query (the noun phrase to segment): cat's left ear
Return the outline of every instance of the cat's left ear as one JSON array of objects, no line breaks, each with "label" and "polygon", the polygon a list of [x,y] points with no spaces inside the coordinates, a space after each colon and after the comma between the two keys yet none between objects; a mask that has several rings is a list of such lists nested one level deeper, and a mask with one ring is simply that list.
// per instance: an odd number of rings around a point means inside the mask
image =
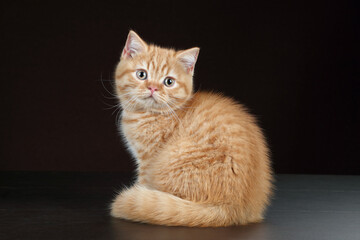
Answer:
[{"label": "cat's left ear", "polygon": [[186,71],[192,75],[193,75],[196,62],[199,54],[200,48],[196,47],[193,48],[181,51],[178,53],[177,58],[179,61],[184,67]]},{"label": "cat's left ear", "polygon": [[146,51],[147,47],[146,43],[133,31],[131,30],[128,35],[126,43],[122,53],[121,58],[131,58],[140,53]]}]

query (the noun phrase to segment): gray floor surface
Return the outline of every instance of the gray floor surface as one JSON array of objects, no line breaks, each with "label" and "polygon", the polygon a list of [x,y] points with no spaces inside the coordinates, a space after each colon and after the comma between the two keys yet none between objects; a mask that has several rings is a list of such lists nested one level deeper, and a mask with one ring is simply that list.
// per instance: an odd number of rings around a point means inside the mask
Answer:
[{"label": "gray floor surface", "polygon": [[128,222],[111,218],[108,214],[108,206],[116,191],[131,182],[131,175],[122,173],[72,173],[50,172],[0,172],[0,239],[4,240],[11,239],[160,239],[258,239],[265,240],[269,239],[283,240],[311,239],[342,240],[360,240],[360,176],[304,175],[276,175],[276,191],[271,206],[268,211],[266,219],[263,223],[223,228],[202,228],[168,227]]}]

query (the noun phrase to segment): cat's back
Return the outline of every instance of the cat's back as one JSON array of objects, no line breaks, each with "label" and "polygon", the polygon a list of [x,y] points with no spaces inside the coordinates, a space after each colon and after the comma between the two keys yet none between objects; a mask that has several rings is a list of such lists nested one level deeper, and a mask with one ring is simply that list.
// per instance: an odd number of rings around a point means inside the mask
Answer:
[{"label": "cat's back", "polygon": [[232,149],[246,149],[247,153],[252,154],[253,151],[257,152],[264,156],[268,154],[264,136],[254,117],[248,111],[245,107],[234,100],[221,94],[208,92],[198,92],[193,97],[190,104],[187,109],[187,113],[183,120],[185,128],[181,131],[179,141],[187,146],[199,147],[217,152],[228,152]]},{"label": "cat's back", "polygon": [[248,112],[247,108],[243,105],[238,103],[231,98],[219,93],[205,92],[197,92],[193,97],[190,104],[187,108],[188,113],[187,116],[187,120],[189,125],[206,126],[211,126],[211,129],[224,127],[227,128],[234,128],[238,127],[245,128],[252,128],[256,125],[256,121],[254,117],[250,114]]}]

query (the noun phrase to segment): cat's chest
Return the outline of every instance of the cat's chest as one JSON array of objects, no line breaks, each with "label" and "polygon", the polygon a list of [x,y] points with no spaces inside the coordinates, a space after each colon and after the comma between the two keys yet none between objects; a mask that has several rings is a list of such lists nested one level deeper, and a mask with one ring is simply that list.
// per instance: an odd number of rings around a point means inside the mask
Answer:
[{"label": "cat's chest", "polygon": [[121,129],[125,138],[126,138],[127,144],[130,150],[137,159],[145,160],[156,154],[166,143],[172,132],[171,126],[169,126],[166,117],[162,116],[158,116],[148,113],[123,113],[121,123]]}]

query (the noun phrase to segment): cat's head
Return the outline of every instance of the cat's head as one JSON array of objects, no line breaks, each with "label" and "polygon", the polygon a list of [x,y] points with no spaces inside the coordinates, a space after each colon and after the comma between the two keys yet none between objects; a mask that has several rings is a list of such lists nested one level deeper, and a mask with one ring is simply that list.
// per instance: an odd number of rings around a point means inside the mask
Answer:
[{"label": "cat's head", "polygon": [[116,92],[124,109],[134,111],[149,111],[161,113],[168,112],[172,110],[180,108],[185,102],[191,98],[193,89],[193,80],[192,78],[196,61],[198,56],[199,50],[197,47],[186,50],[176,51],[172,49],[167,49],[145,43],[134,31],[130,31],[118,65],[115,74]]}]

